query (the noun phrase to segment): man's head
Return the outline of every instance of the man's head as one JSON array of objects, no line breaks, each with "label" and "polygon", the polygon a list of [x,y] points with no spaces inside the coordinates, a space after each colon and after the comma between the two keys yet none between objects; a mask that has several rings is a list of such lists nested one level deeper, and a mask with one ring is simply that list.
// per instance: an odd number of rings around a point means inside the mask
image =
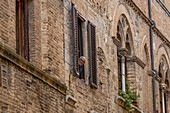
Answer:
[{"label": "man's head", "polygon": [[84,65],[86,58],[83,56],[82,55],[79,59],[79,66],[80,66]]}]

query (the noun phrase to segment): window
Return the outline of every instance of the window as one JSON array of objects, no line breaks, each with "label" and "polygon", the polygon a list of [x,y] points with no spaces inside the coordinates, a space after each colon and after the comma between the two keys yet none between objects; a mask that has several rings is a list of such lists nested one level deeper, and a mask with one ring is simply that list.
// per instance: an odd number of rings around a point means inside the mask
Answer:
[{"label": "window", "polygon": [[117,61],[118,59],[118,84],[119,90],[122,90],[122,76],[121,71],[122,73],[121,68],[121,56],[117,54],[118,58]]},{"label": "window", "polygon": [[[74,45],[73,52],[73,68],[74,72],[79,72],[79,68],[80,68],[78,64],[78,58],[79,60],[80,56],[84,56],[83,47],[84,47],[83,44],[83,24],[85,21],[85,20],[78,12],[73,3],[72,6],[72,21],[73,33],[72,31],[73,35],[73,47]],[[82,68],[82,71],[78,74],[80,74],[79,77],[81,79],[85,79],[84,69],[84,65]]]},{"label": "window", "polygon": [[89,70],[90,86],[94,88],[97,88],[97,68],[96,53],[96,30],[94,25],[89,21],[88,22],[88,46],[89,54],[88,52],[89,56]]},{"label": "window", "polygon": [[5,88],[9,87],[8,86],[8,82],[7,71],[7,65],[5,63],[1,63],[0,68],[0,72],[1,70],[0,75],[0,85]]},{"label": "window", "polygon": [[159,110],[160,108],[160,113],[168,113],[168,108],[169,110],[168,106],[169,102],[168,104],[168,92],[169,86],[168,75],[168,71],[169,67],[166,59],[164,56],[165,55],[162,55],[159,62],[159,76],[161,80],[160,79],[159,94],[160,104],[159,102],[160,107]]},{"label": "window", "polygon": [[29,30],[28,23],[29,25],[28,18],[29,14],[28,12],[28,8],[29,0],[16,0],[16,47],[17,53],[27,60],[29,60]]},{"label": "window", "polygon": [[[127,86],[127,82],[131,82],[135,83],[136,79],[135,78],[136,74],[135,73],[135,68],[133,60],[129,59],[132,58],[132,48],[133,43],[132,40],[132,36],[129,24],[127,19],[125,15],[121,15],[119,18],[119,20],[117,26],[117,42],[120,42],[117,45],[117,56],[118,72],[118,82],[119,90],[126,91]],[[135,88],[135,84],[130,84],[129,87],[131,88]]]}]

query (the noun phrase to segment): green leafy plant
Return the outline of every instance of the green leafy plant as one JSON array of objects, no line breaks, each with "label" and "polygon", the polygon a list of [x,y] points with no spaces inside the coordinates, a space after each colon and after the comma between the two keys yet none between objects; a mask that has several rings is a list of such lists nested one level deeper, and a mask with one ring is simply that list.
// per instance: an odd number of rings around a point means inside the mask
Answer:
[{"label": "green leafy plant", "polygon": [[128,111],[126,112],[130,113],[135,110],[133,109],[132,105],[133,101],[134,103],[139,97],[140,99],[140,95],[136,93],[136,90],[137,88],[130,89],[129,85],[130,87],[130,84],[134,84],[135,83],[126,81],[126,90],[124,91],[120,90],[119,93],[125,100],[125,107]]}]

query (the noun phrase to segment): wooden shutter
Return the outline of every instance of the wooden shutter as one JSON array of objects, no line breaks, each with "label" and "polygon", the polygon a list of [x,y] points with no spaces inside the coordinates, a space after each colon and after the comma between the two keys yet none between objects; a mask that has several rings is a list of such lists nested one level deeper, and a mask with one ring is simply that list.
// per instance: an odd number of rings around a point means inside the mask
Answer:
[{"label": "wooden shutter", "polygon": [[72,5],[72,31],[73,29],[72,33],[73,45],[73,72],[78,72],[79,68],[78,70],[78,24],[77,15],[77,11],[73,3]]},{"label": "wooden shutter", "polygon": [[94,88],[97,88],[97,67],[96,52],[96,30],[94,25],[88,21],[88,38],[89,46],[88,44],[89,54],[89,73],[90,77],[89,82],[90,80],[90,86]]}]

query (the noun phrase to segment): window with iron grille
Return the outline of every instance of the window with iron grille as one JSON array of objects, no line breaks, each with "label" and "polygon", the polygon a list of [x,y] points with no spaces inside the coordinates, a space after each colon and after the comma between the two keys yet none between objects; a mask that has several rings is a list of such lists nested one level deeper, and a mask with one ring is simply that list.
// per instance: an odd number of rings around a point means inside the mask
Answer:
[{"label": "window with iron grille", "polygon": [[29,12],[28,7],[30,0],[16,0],[16,45],[17,53],[27,60],[29,60],[29,25],[28,27],[29,22],[28,20]]},{"label": "window with iron grille", "polygon": [[89,56],[89,73],[90,79],[89,83],[90,81],[90,86],[94,88],[97,88],[97,68],[96,53],[96,29],[94,25],[89,21],[88,22],[88,46],[89,54],[88,52]]},{"label": "window with iron grille", "polygon": [[[72,36],[73,40],[73,67],[74,73],[80,72],[79,71],[79,67],[80,69],[78,62],[78,60],[80,56],[84,56],[83,48],[84,50],[83,41],[83,24],[85,21],[85,20],[78,12],[73,3],[72,6],[72,25],[73,33],[72,31],[73,37]],[[81,79],[85,79],[84,72],[84,65],[82,69],[82,71],[78,74],[80,74],[79,77]]]}]

